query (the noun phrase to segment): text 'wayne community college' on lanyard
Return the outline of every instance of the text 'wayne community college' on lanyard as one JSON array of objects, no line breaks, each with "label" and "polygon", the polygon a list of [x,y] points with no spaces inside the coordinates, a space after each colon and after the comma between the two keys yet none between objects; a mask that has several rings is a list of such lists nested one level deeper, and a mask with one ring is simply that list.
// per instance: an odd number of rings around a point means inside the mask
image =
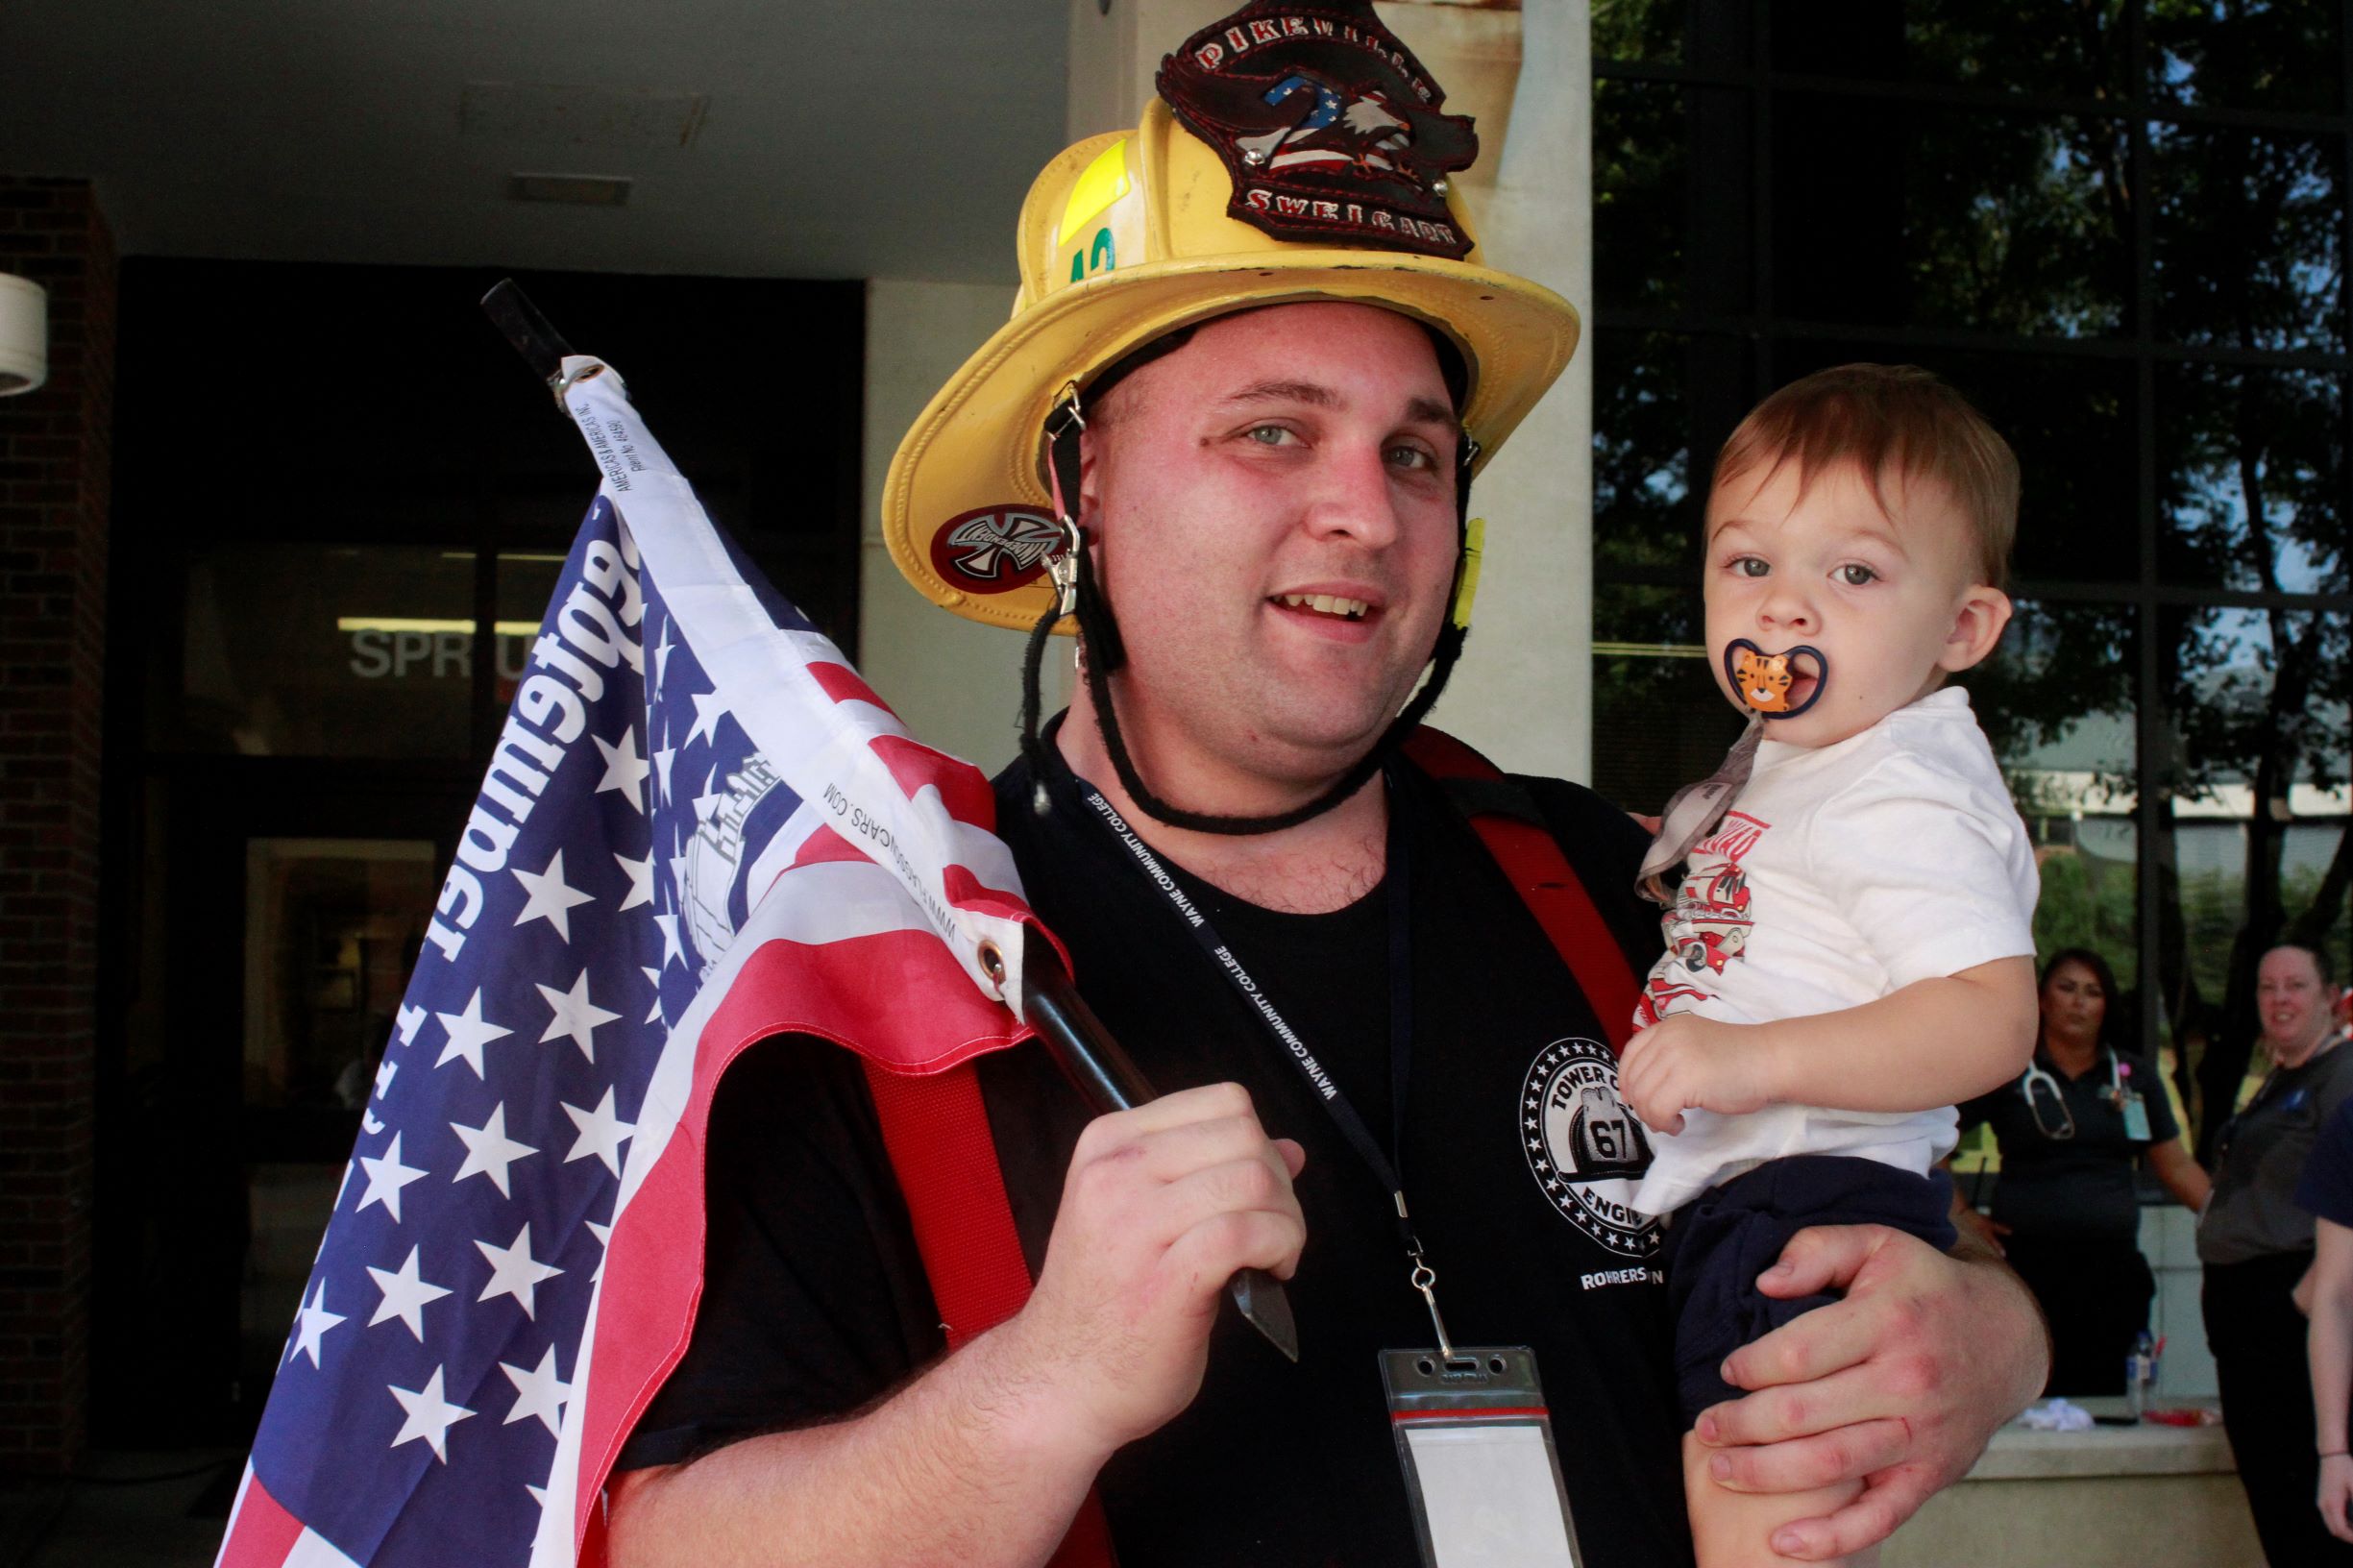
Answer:
[{"label": "text 'wayne community college' on lanyard", "polygon": [[[1442,1356],[1453,1357],[1454,1350],[1434,1296],[1435,1275],[1414,1232],[1397,1165],[1374,1139],[1358,1112],[1199,908],[1113,805],[1091,785],[1078,779],[1082,797],[1100,822],[1127,850],[1312,1090],[1343,1136],[1390,1194],[1403,1245],[1411,1266],[1409,1281],[1428,1304]],[[1404,1120],[1411,1049],[1410,899],[1409,855],[1398,813],[1391,809],[1386,839],[1386,873],[1393,1146],[1402,1161]]]}]

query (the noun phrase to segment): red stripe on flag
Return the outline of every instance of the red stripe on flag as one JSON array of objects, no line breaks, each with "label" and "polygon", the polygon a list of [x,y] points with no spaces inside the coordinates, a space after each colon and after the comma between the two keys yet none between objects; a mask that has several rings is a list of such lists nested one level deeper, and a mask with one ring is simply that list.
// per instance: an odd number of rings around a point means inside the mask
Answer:
[{"label": "red stripe on flag", "polygon": [[304,1533],[305,1526],[279,1504],[264,1487],[257,1475],[247,1479],[214,1568],[282,1568]]},{"label": "red stripe on flag", "polygon": [[814,864],[870,860],[870,856],[830,827],[821,826],[812,832],[800,847],[788,870]]},{"label": "red stripe on flag", "polygon": [[856,701],[870,704],[891,715],[895,720],[897,716],[856,673],[845,665],[827,662],[812,662],[807,668],[821,689],[834,702]]},{"label": "red stripe on flag", "polygon": [[927,930],[902,930],[810,944],[772,940],[748,955],[731,987],[699,1037],[690,1096],[670,1141],[617,1221],[605,1259],[583,1422],[575,1542],[581,1539],[620,1448],[686,1348],[700,1292],[704,1231],[704,1142],[712,1094],[724,1068],[748,1046],[776,1034],[806,1034],[824,1038],[900,1071],[938,1072],[1024,1039],[1029,1032],[971,985],[945,945]]},{"label": "red stripe on flag", "polygon": [[1026,923],[1039,932],[1045,930],[1018,894],[989,888],[968,868],[958,863],[948,863],[943,872],[944,891],[949,902],[957,908],[979,914]]},{"label": "red stripe on flag", "polygon": [[993,831],[994,826],[993,792],[987,778],[977,768],[900,735],[876,735],[870,744],[910,799],[926,785],[938,786],[949,815],[964,822]]}]

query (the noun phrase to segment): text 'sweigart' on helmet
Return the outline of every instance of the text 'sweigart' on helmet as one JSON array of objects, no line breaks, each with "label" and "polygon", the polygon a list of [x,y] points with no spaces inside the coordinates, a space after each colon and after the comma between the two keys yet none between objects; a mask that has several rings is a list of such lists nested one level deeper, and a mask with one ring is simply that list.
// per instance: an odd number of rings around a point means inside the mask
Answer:
[{"label": "text 'sweigart' on helmet", "polygon": [[1484,265],[1449,176],[1470,164],[1479,150],[1470,120],[1443,112],[1444,92],[1361,0],[1295,7],[1261,1],[1201,31],[1163,61],[1156,97],[1134,131],[1094,136],[1064,151],[1035,180],[1017,229],[1021,285],[1012,316],[931,401],[898,447],[884,487],[882,527],[895,562],[932,600],[970,619],[1026,630],[1052,601],[1044,567],[1059,539],[1042,457],[1042,429],[1066,387],[1084,389],[1105,368],[1175,329],[1238,310],[1291,302],[1335,301],[1380,305],[1427,323],[1458,345],[1469,372],[1462,424],[1489,456],[1566,366],[1580,334],[1575,310],[1552,290]]}]

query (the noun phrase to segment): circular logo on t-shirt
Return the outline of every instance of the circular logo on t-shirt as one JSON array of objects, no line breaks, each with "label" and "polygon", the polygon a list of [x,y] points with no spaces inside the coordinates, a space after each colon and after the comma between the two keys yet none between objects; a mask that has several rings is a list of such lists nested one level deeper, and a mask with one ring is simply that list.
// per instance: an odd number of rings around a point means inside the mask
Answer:
[{"label": "circular logo on t-shirt", "polygon": [[1660,1234],[1657,1220],[1631,1208],[1629,1201],[1653,1154],[1646,1132],[1618,1095],[1617,1059],[1605,1043],[1573,1036],[1555,1041],[1537,1055],[1525,1079],[1519,1106],[1519,1136],[1531,1171],[1548,1201],[1587,1237],[1611,1251],[1630,1258],[1645,1258],[1656,1251]]}]

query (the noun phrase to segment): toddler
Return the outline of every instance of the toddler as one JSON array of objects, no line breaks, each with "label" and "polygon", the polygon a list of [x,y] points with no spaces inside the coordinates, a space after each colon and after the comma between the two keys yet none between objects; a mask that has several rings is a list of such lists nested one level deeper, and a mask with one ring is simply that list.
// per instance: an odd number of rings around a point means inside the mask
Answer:
[{"label": "toddler", "polygon": [[[1955,1103],[2016,1078],[2029,1059],[2037,1025],[2031,919],[2038,882],[2025,834],[1965,692],[1942,682],[1990,654],[2012,614],[2001,586],[2019,502],[2018,464],[2006,444],[1958,394],[1915,367],[1848,365],[1803,379],[1769,398],[1735,429],[1719,458],[1704,520],[1706,643],[1720,686],[1752,722],[1718,776],[1678,795],[1644,870],[1648,891],[1666,902],[1658,878],[1680,861],[1684,873],[1663,919],[1668,949],[1649,975],[1621,1069],[1622,1096],[1657,1138],[1635,1206],[1669,1218],[1665,1253],[1683,1421],[1738,1393],[1717,1370],[1730,1351],[1830,1298],[1772,1300],[1754,1286],[1797,1230],[1815,1224],[1880,1223],[1949,1248],[1949,1183],[1932,1168],[1955,1142]],[[1710,1480],[1705,1449],[1685,1433],[1686,1497],[1702,1568],[1783,1561],[1768,1544],[1778,1526],[1844,1507],[1861,1483],[1797,1495],[1737,1495]]]}]

